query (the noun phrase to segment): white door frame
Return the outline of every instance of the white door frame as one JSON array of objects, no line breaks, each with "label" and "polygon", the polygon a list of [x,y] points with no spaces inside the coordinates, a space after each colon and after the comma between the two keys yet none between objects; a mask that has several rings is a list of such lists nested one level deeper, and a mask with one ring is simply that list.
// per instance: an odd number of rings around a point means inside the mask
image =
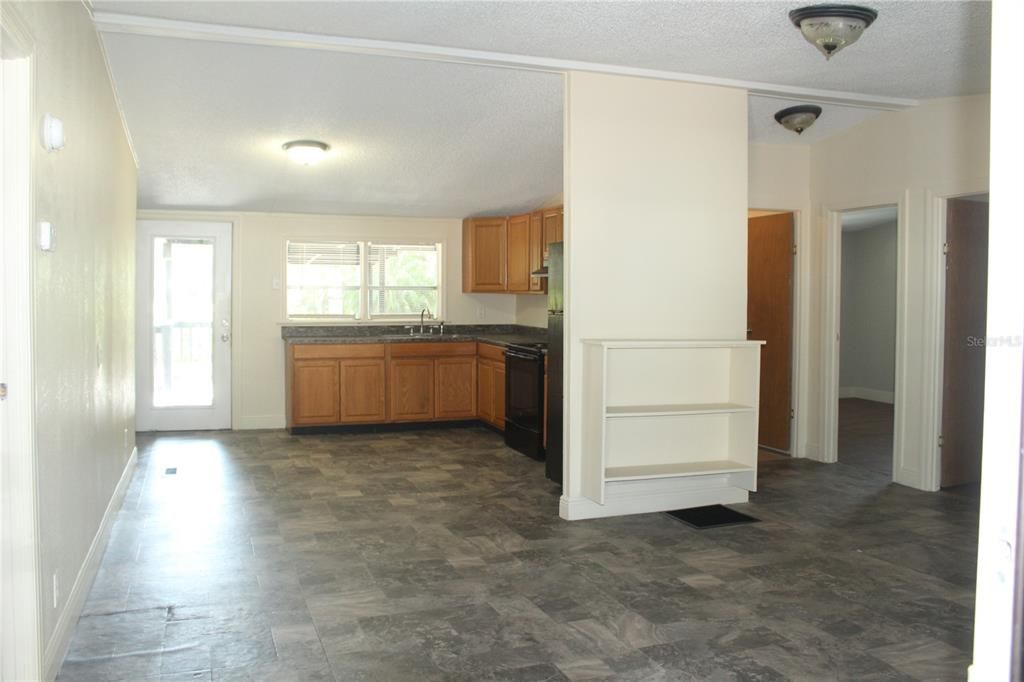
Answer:
[{"label": "white door frame", "polygon": [[906,345],[908,318],[908,289],[906,280],[908,249],[908,210],[910,202],[909,189],[897,195],[880,196],[869,201],[850,205],[833,205],[822,209],[822,223],[824,227],[824,299],[823,303],[822,372],[823,437],[821,461],[833,463],[838,461],[839,346],[840,338],[842,213],[851,210],[892,205],[897,205],[897,284],[893,456],[893,480],[905,461],[906,439],[904,431],[905,417],[907,350]]},{"label": "white door frame", "polygon": [[0,411],[3,422],[0,463],[0,680],[33,680],[42,678],[42,640],[40,622],[41,609],[38,568],[37,483],[35,441],[31,289],[32,283],[32,174],[31,151],[33,123],[34,46],[30,34],[10,5],[0,6],[0,42],[8,59],[0,61],[2,67],[0,150],[2,165],[0,184],[0,205],[3,209],[0,231],[2,266],[3,327],[6,381],[9,393]]},{"label": "white door frame", "polygon": [[[139,220],[137,232],[136,331],[136,410],[137,430],[143,431],[231,429],[231,405],[232,267],[232,223],[226,221],[156,220]],[[214,404],[208,407],[152,407],[152,293],[153,281],[152,254],[148,252],[155,236],[215,238],[215,289],[213,341]],[[223,328],[217,323],[219,317],[227,323]],[[146,258],[152,267],[140,267]]]},{"label": "white door frame", "polygon": [[928,357],[930,371],[926,372],[924,378],[925,408],[923,412],[922,446],[923,456],[922,469],[925,487],[930,490],[938,490],[941,483],[941,450],[939,439],[942,429],[945,324],[946,318],[946,256],[943,248],[946,241],[948,203],[950,199],[989,193],[987,188],[969,192],[945,192],[938,194],[931,191],[926,192],[926,225],[925,277],[928,284],[925,288],[925,327],[934,342]]},{"label": "white door frame", "polygon": [[808,312],[804,308],[806,302],[802,290],[804,279],[804,270],[801,264],[801,258],[807,257],[809,249],[805,235],[808,228],[806,212],[799,209],[751,207],[747,210],[764,211],[773,211],[792,214],[794,245],[796,249],[793,262],[791,351],[791,398],[790,405],[793,416],[791,423],[788,453],[791,457],[798,458],[808,457],[804,435],[802,430],[805,426],[804,415],[807,408],[799,403],[804,394],[800,386],[806,372],[803,350],[807,345],[804,335]]}]

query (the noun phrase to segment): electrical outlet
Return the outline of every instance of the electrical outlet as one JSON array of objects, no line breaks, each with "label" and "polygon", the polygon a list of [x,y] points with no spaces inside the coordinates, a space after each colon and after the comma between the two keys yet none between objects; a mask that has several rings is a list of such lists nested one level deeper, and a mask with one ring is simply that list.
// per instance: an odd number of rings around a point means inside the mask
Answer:
[{"label": "electrical outlet", "polygon": [[478,304],[477,311],[477,316],[479,321],[484,321],[486,318],[486,310],[484,306]]},{"label": "electrical outlet", "polygon": [[273,278],[272,281],[272,289],[275,290],[279,290],[282,288],[282,284],[280,279],[278,278]]},{"label": "electrical outlet", "polygon": [[57,610],[60,596],[60,586],[58,573],[55,572],[52,577],[52,581],[53,585],[52,589],[53,599],[53,608]]}]

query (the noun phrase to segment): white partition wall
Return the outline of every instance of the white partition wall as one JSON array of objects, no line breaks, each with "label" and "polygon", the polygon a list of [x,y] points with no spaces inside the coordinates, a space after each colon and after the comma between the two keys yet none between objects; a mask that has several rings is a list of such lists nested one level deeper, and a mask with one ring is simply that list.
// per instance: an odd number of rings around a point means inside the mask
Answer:
[{"label": "white partition wall", "polygon": [[[678,509],[720,503],[745,502],[756,487],[760,341],[615,340],[584,340],[584,372],[582,495],[590,503],[564,506],[563,515],[570,519]],[[639,482],[660,480],[654,495],[640,494]]]}]

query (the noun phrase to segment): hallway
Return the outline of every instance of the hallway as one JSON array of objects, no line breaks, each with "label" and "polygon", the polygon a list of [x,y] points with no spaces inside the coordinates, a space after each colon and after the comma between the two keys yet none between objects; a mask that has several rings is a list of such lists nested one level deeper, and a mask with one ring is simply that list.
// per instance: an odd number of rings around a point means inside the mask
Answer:
[{"label": "hallway", "polygon": [[976,500],[898,487],[867,469],[784,458],[762,463],[760,490],[743,509],[762,522],[701,532],[658,514],[569,523],[557,518],[557,492],[537,463],[505,448],[500,437],[479,427],[398,434],[292,437],[281,431],[140,436],[140,462],[59,680],[389,680],[694,680],[742,675],[763,679],[963,679],[971,644],[977,516]]}]

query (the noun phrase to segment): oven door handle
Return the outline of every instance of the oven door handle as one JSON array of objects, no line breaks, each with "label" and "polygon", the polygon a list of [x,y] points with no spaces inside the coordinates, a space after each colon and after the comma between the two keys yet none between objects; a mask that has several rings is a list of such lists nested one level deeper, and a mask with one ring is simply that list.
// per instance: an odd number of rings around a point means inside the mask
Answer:
[{"label": "oven door handle", "polygon": [[538,356],[519,353],[511,350],[506,350],[505,352],[506,358],[515,358],[530,361],[539,361],[542,356]]}]

